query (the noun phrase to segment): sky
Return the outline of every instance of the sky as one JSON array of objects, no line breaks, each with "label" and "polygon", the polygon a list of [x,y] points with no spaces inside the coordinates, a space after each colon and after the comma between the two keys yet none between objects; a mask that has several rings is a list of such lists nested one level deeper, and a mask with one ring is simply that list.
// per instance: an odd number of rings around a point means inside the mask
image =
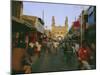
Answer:
[{"label": "sky", "polygon": [[57,4],[51,3],[41,3],[33,2],[29,2],[25,1],[27,2],[23,2],[23,14],[26,15],[37,16],[43,19],[43,11],[44,13],[44,19],[45,25],[49,30],[51,28],[52,18],[52,16],[55,16],[55,22],[57,26],[63,26],[64,25],[66,16],[68,17],[68,30],[71,26],[73,21],[74,21],[78,18],[81,13],[83,9],[86,9],[90,6],[82,5],[75,5],[63,4],[59,4],[55,3]]}]

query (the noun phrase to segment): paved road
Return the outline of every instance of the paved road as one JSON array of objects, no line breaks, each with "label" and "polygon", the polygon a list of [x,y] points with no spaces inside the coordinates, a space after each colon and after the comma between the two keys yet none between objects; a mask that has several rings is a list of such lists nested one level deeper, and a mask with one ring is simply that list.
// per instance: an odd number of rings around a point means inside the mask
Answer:
[{"label": "paved road", "polygon": [[58,49],[58,50],[57,54],[53,53],[48,53],[44,51],[41,53],[41,57],[39,59],[38,56],[34,56],[33,58],[34,62],[32,66],[32,72],[34,73],[45,72],[49,72],[64,71],[73,70],[77,70],[78,68],[77,69],[78,64],[76,56],[74,54],[71,56],[72,57],[68,59],[67,57],[68,60],[64,59],[64,57],[65,57],[62,49]]}]

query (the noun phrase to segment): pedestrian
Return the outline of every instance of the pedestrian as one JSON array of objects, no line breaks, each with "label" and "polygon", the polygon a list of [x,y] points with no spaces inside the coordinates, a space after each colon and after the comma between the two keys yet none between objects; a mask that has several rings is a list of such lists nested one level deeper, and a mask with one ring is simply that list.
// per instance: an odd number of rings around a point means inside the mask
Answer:
[{"label": "pedestrian", "polygon": [[81,69],[91,69],[91,67],[89,63],[90,58],[91,54],[91,51],[86,41],[83,41],[82,46],[83,47],[79,48],[78,53],[79,61],[81,65],[80,66]]},{"label": "pedestrian", "polygon": [[70,42],[67,46],[66,56],[66,60],[67,64],[71,65],[73,62],[73,54],[74,56],[73,49],[71,44]]},{"label": "pedestrian", "polygon": [[68,43],[66,42],[64,47],[63,45],[63,50],[64,56],[64,60],[67,61],[67,53],[68,47]]},{"label": "pedestrian", "polygon": [[13,43],[12,47],[16,47],[18,43],[19,36],[19,32],[14,32],[16,33],[12,35],[14,35],[13,38]]},{"label": "pedestrian", "polygon": [[57,54],[58,46],[58,44],[55,40],[54,45],[55,54]]},{"label": "pedestrian", "polygon": [[29,43],[27,50],[27,55],[29,63],[33,64],[31,63],[33,63],[32,58],[34,54],[34,43],[30,42]]},{"label": "pedestrian", "polygon": [[26,49],[28,48],[29,40],[29,36],[27,32],[25,36],[25,37]]},{"label": "pedestrian", "polygon": [[89,45],[91,45],[91,52],[92,50],[91,55],[91,59],[89,61],[90,65],[91,63],[92,69],[95,69],[96,67],[96,46],[95,42],[93,42]]},{"label": "pedestrian", "polygon": [[48,53],[51,53],[51,49],[50,51],[51,47],[50,48],[51,45],[50,40],[48,40],[47,43],[47,49]]},{"label": "pedestrian", "polygon": [[71,46],[73,50],[73,53],[76,54],[75,45],[73,42]]},{"label": "pedestrian", "polygon": [[39,43],[37,40],[35,44],[36,48],[36,53],[40,58],[41,47],[42,47],[40,43]]},{"label": "pedestrian", "polygon": [[79,48],[79,44],[77,43],[75,43],[75,51],[78,52]]}]

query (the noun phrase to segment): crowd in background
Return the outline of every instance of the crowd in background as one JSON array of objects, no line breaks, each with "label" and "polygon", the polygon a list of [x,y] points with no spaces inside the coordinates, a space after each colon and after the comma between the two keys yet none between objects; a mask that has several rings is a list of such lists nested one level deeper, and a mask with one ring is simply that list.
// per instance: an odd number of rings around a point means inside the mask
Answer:
[{"label": "crowd in background", "polygon": [[16,32],[15,35],[11,36],[13,37],[12,40],[12,72],[15,73],[30,73],[32,72],[33,56],[37,56],[39,58],[41,57],[41,53],[42,51],[46,52],[43,54],[48,53],[57,54],[57,53],[59,49],[63,50],[64,56],[65,61],[69,63],[66,64],[71,64],[73,61],[71,61],[71,59],[73,60],[73,57],[76,57],[78,62],[77,68],[80,69],[84,70],[85,69],[95,69],[96,67],[96,47],[95,42],[91,43],[90,43],[85,40],[82,41],[82,46],[79,41],[75,40],[69,40],[65,39],[60,41],[54,40],[51,39],[46,37],[45,35],[45,37],[41,36],[38,40],[33,37],[31,33]]}]

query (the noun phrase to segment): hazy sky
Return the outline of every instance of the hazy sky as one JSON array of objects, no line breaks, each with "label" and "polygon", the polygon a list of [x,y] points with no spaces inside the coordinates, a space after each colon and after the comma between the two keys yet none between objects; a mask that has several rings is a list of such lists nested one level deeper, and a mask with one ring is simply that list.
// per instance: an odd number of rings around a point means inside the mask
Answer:
[{"label": "hazy sky", "polygon": [[42,17],[43,15],[43,10],[44,12],[44,17],[45,27],[46,25],[49,29],[51,27],[52,17],[53,16],[55,16],[56,25],[59,26],[60,26],[64,25],[65,21],[65,17],[68,16],[68,25],[70,29],[71,26],[73,21],[75,21],[75,17],[77,19],[78,18],[80,14],[83,9],[87,9],[89,6],[78,5],[74,5],[62,4],[46,3],[42,3],[30,2],[23,2],[23,14],[26,15],[39,16],[37,17],[44,18]]}]

